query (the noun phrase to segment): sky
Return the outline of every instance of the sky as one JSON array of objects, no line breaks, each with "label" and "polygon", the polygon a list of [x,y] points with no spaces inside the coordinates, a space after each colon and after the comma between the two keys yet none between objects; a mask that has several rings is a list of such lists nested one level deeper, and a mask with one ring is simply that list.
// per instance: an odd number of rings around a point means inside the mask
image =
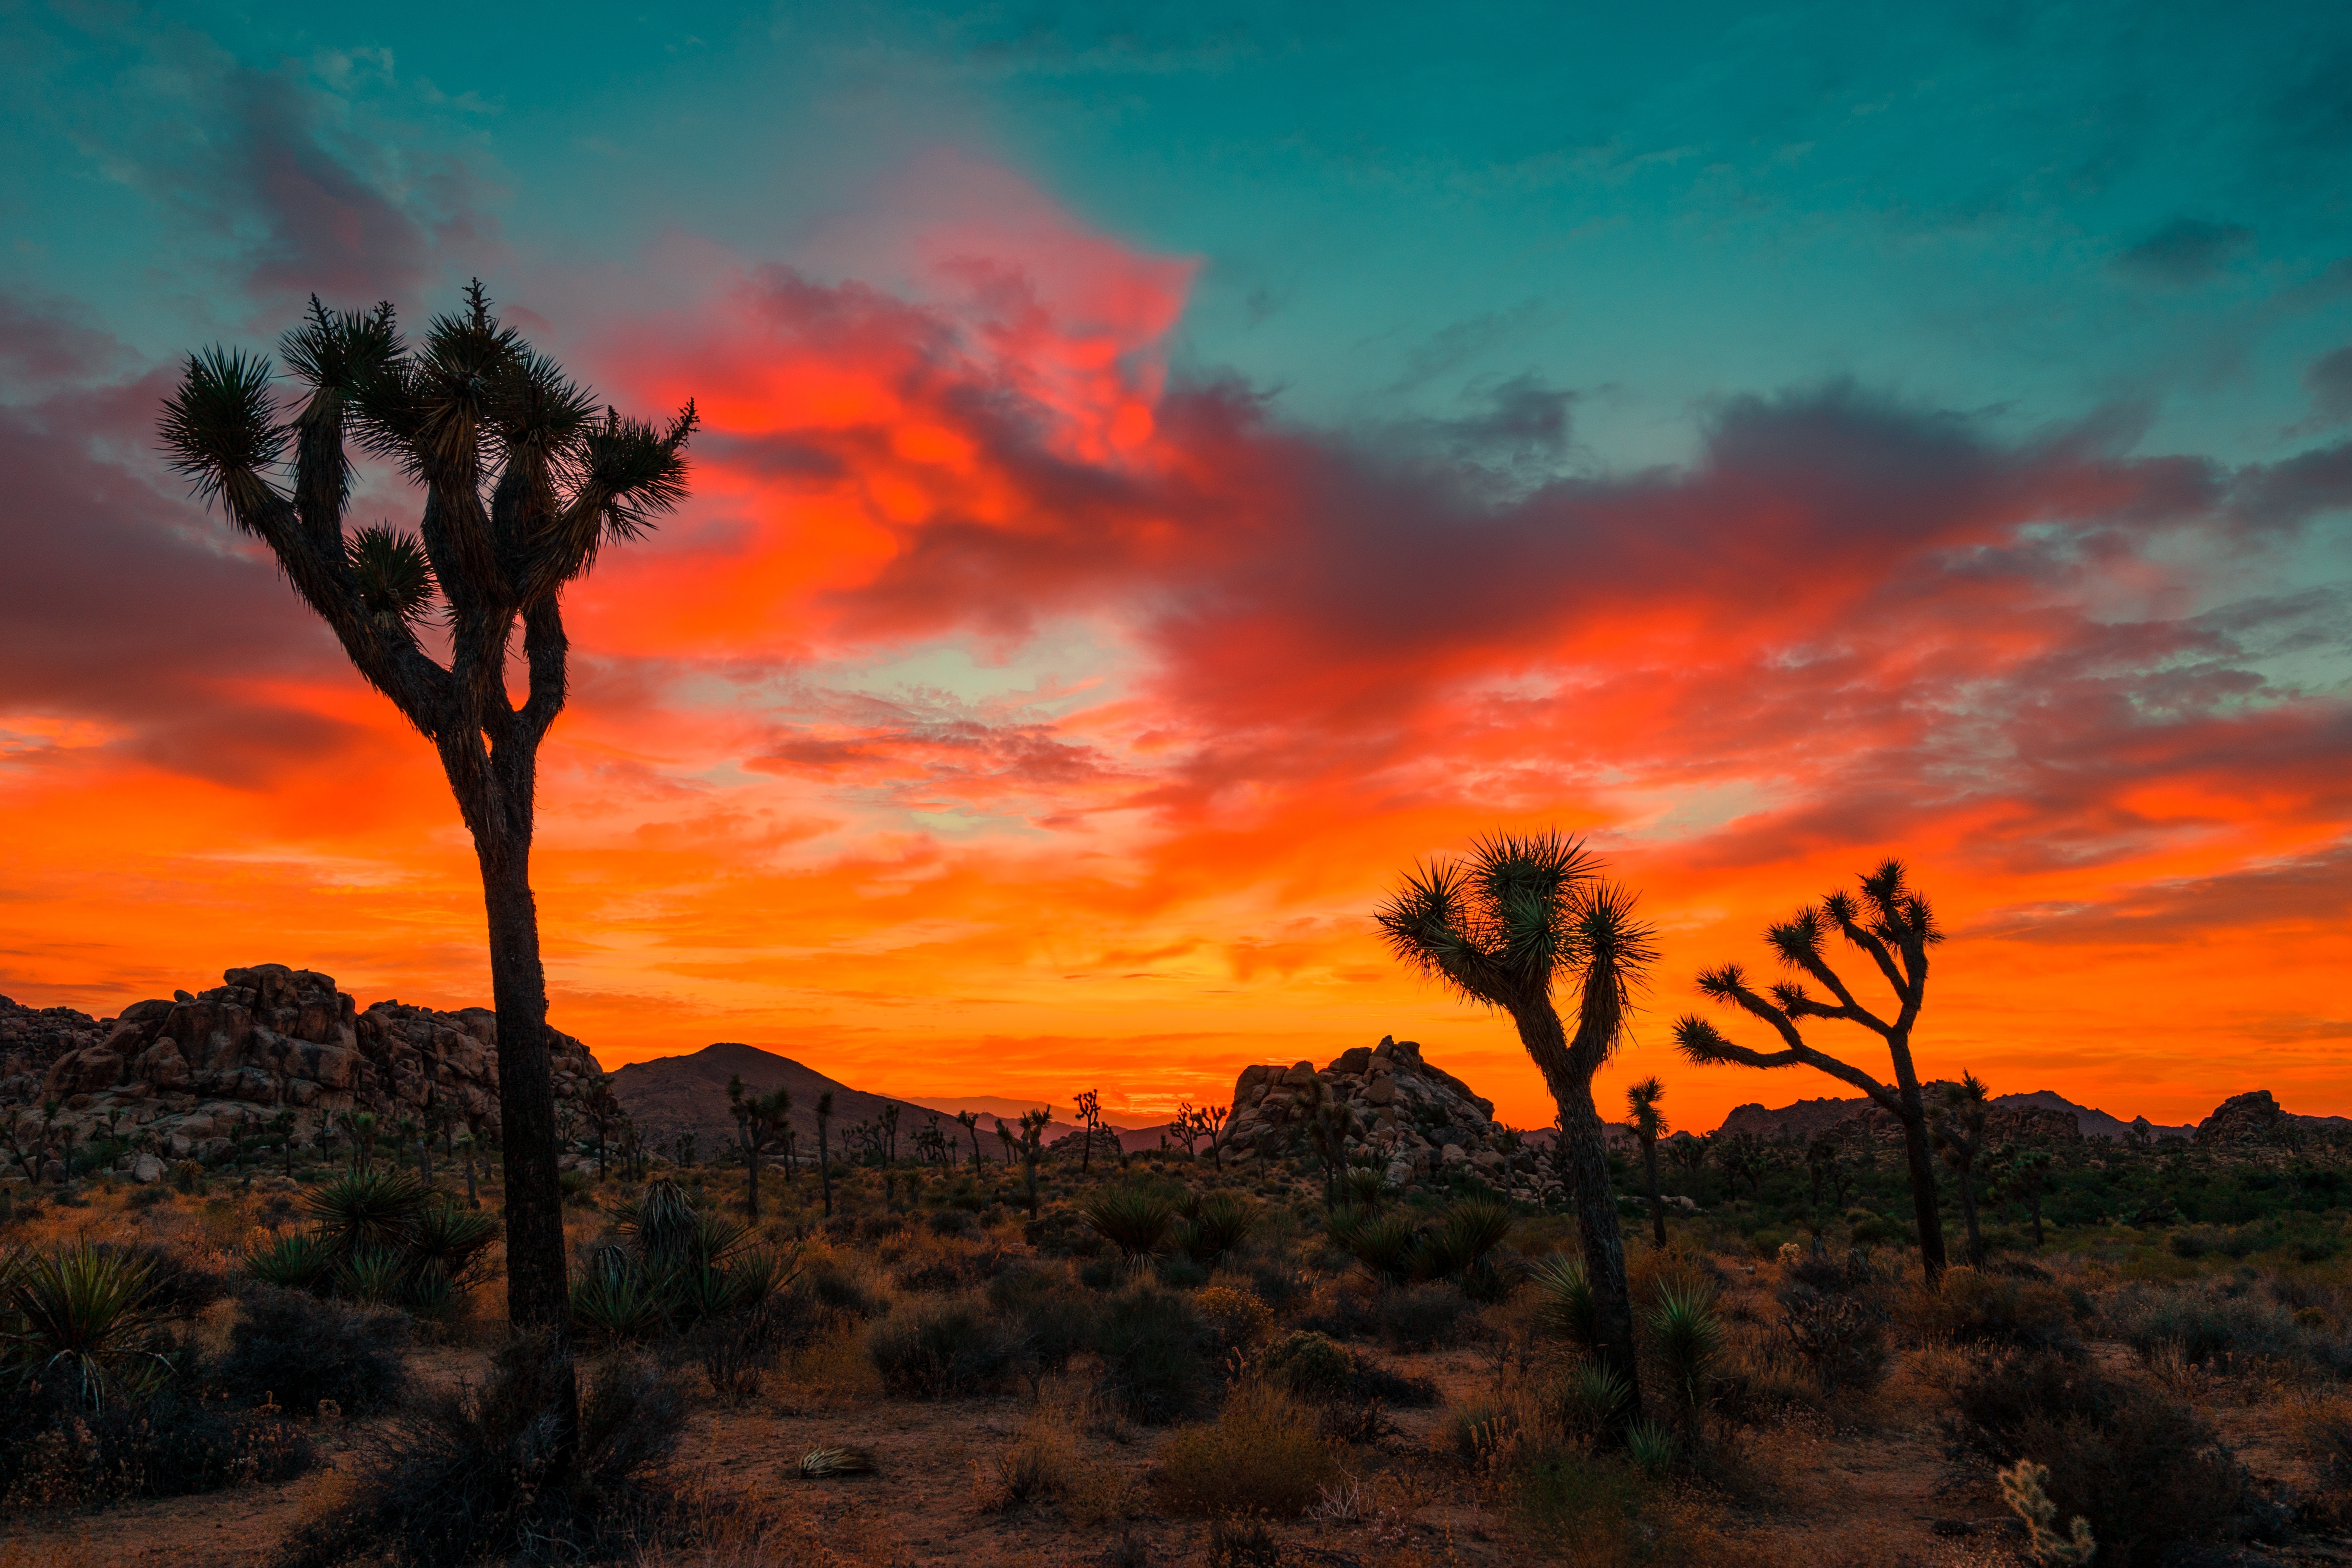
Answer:
[{"label": "sky", "polygon": [[[609,1067],[737,1038],[882,1093],[1067,1101],[1093,1087],[1114,1115],[1226,1099],[1238,1068],[1410,1037],[1528,1127],[1554,1114],[1507,1020],[1444,996],[1386,955],[1370,914],[1405,869],[1500,829],[1580,835],[1638,894],[1662,951],[1600,1098],[1656,1072],[1676,1126],[1845,1089],[1815,1073],[1685,1067],[1667,1043],[1703,966],[1769,969],[1760,930],[1892,854],[1906,860],[1946,925],[1916,1043],[1921,1068],[2178,1123],[2256,1087],[2308,1113],[2352,1113],[2352,12],[2315,5],[1477,7],[1083,6],[331,7],[0,4],[0,993],[100,1013],[258,961],[321,968],[361,999],[478,1005],[489,990],[473,857],[428,747],[361,682],[257,548],[189,495],[155,453],[154,413],[191,349],[269,348],[312,293],[345,309],[390,299],[414,329],[478,276],[506,317],[629,413],[699,407],[690,503],[569,592],[574,697],[543,752],[535,870],[552,1013]],[[415,494],[366,472],[351,521],[414,522]],[[1884,1074],[1871,1037],[1816,1025],[1815,1042]]]}]

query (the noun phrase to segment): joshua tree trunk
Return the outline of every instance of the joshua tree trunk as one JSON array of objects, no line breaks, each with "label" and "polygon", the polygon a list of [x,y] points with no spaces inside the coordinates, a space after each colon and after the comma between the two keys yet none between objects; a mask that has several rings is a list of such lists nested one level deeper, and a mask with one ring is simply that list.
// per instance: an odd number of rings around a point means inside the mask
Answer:
[{"label": "joshua tree trunk", "polygon": [[1655,1245],[1663,1250],[1668,1244],[1658,1166],[1655,1138],[1643,1138],[1643,1142],[1645,1177]]},{"label": "joshua tree trunk", "polygon": [[828,1114],[821,1107],[817,1118],[817,1135],[819,1146],[820,1172],[824,1217],[831,1218],[833,1212],[833,1196],[830,1184],[828,1147],[827,1142]]},{"label": "joshua tree trunk", "polygon": [[507,792],[522,814],[521,834],[487,843],[478,826],[477,846],[486,892],[494,1003],[499,1022],[501,1148],[510,1321],[519,1327],[542,1328],[561,1344],[568,1341],[569,1300],[552,1073],[544,1037],[547,1005],[534,900],[529,882],[530,788],[535,758],[526,758],[519,768],[520,790]]},{"label": "joshua tree trunk", "polygon": [[[1522,1041],[1547,1080],[1559,1115],[1588,1281],[1592,1296],[1596,1360],[1623,1378],[1628,1394],[1627,1412],[1640,1409],[1632,1307],[1622,1231],[1609,1166],[1604,1126],[1590,1092],[1591,1073],[1599,1065],[1597,1049],[1571,1050],[1556,1011],[1548,1005],[1514,1014]],[[1613,1018],[1598,1041],[1604,1046],[1616,1034]],[[1592,1057],[1589,1068],[1578,1058]]]}]

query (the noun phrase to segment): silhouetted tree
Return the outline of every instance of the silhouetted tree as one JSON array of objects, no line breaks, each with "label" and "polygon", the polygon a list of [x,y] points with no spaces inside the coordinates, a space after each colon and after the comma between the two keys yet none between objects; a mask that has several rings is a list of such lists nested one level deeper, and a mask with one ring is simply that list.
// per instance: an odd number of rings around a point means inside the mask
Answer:
[{"label": "silhouetted tree", "polygon": [[[359,672],[433,743],[474,845],[483,885],[499,1041],[509,1320],[548,1333],[556,1361],[554,1452],[568,1453],[577,1426],[577,1388],[569,1353],[569,1301],[545,984],[530,873],[538,750],[567,699],[568,646],[560,606],[564,587],[589,572],[604,544],[637,538],[686,495],[685,448],[698,420],[690,402],[665,428],[620,417],[495,317],[478,281],[458,310],[434,318],[414,349],[403,343],[389,302],[367,313],[328,311],[314,297],[308,317],[280,342],[302,397],[286,419],[274,394],[268,359],[217,347],[191,356],[159,426],[173,466],[238,529],[263,541],[301,601],[327,624]],[[353,444],[393,463],[425,492],[417,534],[378,524],[346,531]],[[426,651],[415,628],[437,610],[451,650],[446,666]],[[508,697],[507,666],[520,627],[528,693],[519,707]]]},{"label": "silhouetted tree", "polygon": [[[1774,1028],[1786,1048],[1768,1053],[1734,1044],[1706,1019],[1686,1015],[1674,1026],[1678,1047],[1695,1063],[1733,1062],[1762,1068],[1804,1064],[1859,1089],[1896,1120],[1903,1129],[1923,1268],[1931,1282],[1939,1279],[1947,1263],[1925,1108],[1911,1053],[1911,1036],[1922,1007],[1928,970],[1927,950],[1944,940],[1927,900],[1909,887],[1904,864],[1890,858],[1860,881],[1860,897],[1840,890],[1767,930],[1766,940],[1785,967],[1820,982],[1835,1000],[1827,1003],[1811,996],[1801,981],[1774,984],[1769,999],[1751,988],[1739,964],[1727,964],[1700,973],[1697,986],[1707,997],[1739,1007]],[[1895,1081],[1892,1085],[1807,1043],[1800,1026],[1810,1019],[1853,1022],[1880,1037],[1888,1050]],[[1896,1011],[1891,1020],[1864,1006],[1827,962],[1822,948],[1832,931],[1868,956],[1895,994]]]},{"label": "silhouetted tree", "polygon": [[1080,1092],[1076,1099],[1076,1114],[1081,1129],[1082,1175],[1090,1170],[1090,1156],[1098,1121],[1098,1093],[1094,1090]]},{"label": "silhouetted tree", "polygon": [[780,1087],[763,1097],[747,1092],[740,1075],[732,1075],[728,1087],[729,1104],[739,1126],[739,1136],[745,1153],[748,1173],[747,1201],[749,1217],[755,1223],[759,1220],[759,1177],[765,1151],[779,1142],[782,1131],[787,1127],[792,1100],[788,1089]]},{"label": "silhouetted tree", "polygon": [[1039,1170],[1044,1144],[1044,1134],[1051,1120],[1050,1108],[1041,1108],[1021,1113],[1018,1145],[1024,1174],[1026,1205],[1034,1220],[1040,1209]]},{"label": "silhouetted tree", "polygon": [[833,1212],[833,1199],[830,1183],[827,1132],[834,1110],[834,1091],[828,1089],[819,1095],[814,1105],[820,1163],[824,1213],[828,1219]]},{"label": "silhouetted tree", "polygon": [[1343,1177],[1348,1156],[1347,1141],[1360,1132],[1360,1123],[1349,1103],[1333,1094],[1328,1084],[1319,1077],[1293,1092],[1293,1101],[1302,1117],[1308,1144],[1325,1168],[1327,1207],[1337,1205],[1341,1200]]},{"label": "silhouetted tree", "polygon": [[[1532,836],[1500,834],[1477,841],[1466,860],[1435,863],[1410,873],[1377,912],[1377,919],[1397,957],[1466,998],[1507,1012],[1554,1097],[1574,1178],[1573,1193],[1593,1307],[1595,1353],[1602,1364],[1624,1379],[1629,1397],[1620,1408],[1620,1423],[1640,1408],[1633,1319],[1622,1240],[1601,1121],[1591,1096],[1592,1077],[1623,1037],[1633,990],[1655,957],[1649,929],[1633,920],[1631,891],[1599,879],[1600,863],[1577,840],[1550,833]],[[1570,1037],[1553,1000],[1554,986],[1564,980],[1577,985],[1577,1028]]]},{"label": "silhouetted tree", "polygon": [[965,1130],[971,1142],[973,1157],[973,1170],[976,1175],[982,1163],[981,1151],[977,1134],[980,1114],[974,1110],[967,1110],[957,1113],[956,1120]]},{"label": "silhouetted tree", "polygon": [[1657,1142],[1669,1128],[1658,1106],[1664,1096],[1664,1085],[1654,1075],[1627,1086],[1628,1126],[1633,1131],[1641,1144],[1655,1245],[1663,1249],[1668,1242],[1658,1169]]},{"label": "silhouetted tree", "polygon": [[1986,1150],[1986,1121],[1990,1108],[1987,1086],[1969,1071],[1959,1084],[1941,1084],[1937,1103],[1928,1108],[1929,1133],[1935,1146],[1957,1175],[1970,1264],[1981,1264],[1985,1256],[1977,1205],[1975,1183],[1977,1162]]},{"label": "silhouetted tree", "polygon": [[1990,1172],[1992,1190],[2001,1200],[2022,1202],[2028,1209],[2036,1250],[2044,1245],[2042,1205],[2056,1163],[2048,1151],[2003,1148]]}]

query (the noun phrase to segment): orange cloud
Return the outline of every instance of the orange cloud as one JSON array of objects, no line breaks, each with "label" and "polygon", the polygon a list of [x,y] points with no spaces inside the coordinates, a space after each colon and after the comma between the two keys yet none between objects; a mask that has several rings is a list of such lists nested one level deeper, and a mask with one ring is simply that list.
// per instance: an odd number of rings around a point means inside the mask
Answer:
[{"label": "orange cloud", "polygon": [[[612,1064],[741,1037],[879,1090],[1053,1100],[1097,1084],[1122,1110],[1220,1094],[1244,1061],[1324,1057],[1386,1033],[1420,1038],[1522,1124],[1550,1115],[1507,1025],[1420,989],[1380,952],[1366,912],[1401,868],[1497,825],[1553,824],[1591,835],[1643,894],[1666,950],[1623,1072],[1664,1071],[1681,1122],[1706,1127],[1734,1102],[1833,1092],[1824,1080],[1681,1068],[1664,1045],[1701,963],[1759,957],[1759,926],[1889,851],[1908,856],[1949,922],[1920,1040],[1926,1067],[2178,1121],[2259,1082],[2304,1110],[2352,1110],[2336,988],[2352,806],[2345,701],[2291,673],[2315,647],[2342,651],[2332,600],[2224,586],[2273,580],[2346,483],[2325,461],[2233,473],[2198,459],[2132,458],[2093,426],[2025,442],[1842,385],[1725,404],[1685,468],[1521,487],[1479,459],[1474,430],[1364,437],[1288,425],[1248,389],[1171,377],[1166,355],[1192,269],[1089,232],[1009,175],[964,164],[919,169],[900,209],[816,242],[801,267],[712,266],[695,299],[602,321],[578,356],[625,406],[701,405],[694,505],[646,544],[612,554],[572,602],[578,693],[545,754],[538,879],[558,1018]],[[274,957],[329,968],[362,995],[475,1002],[486,992],[472,863],[425,749],[341,666],[268,569],[190,517],[146,458],[56,434],[93,425],[135,440],[153,378],[0,410],[0,444],[40,480],[5,525],[61,586],[1,635],[0,784],[11,816],[0,983],[19,997],[109,1009],[226,964]]]}]

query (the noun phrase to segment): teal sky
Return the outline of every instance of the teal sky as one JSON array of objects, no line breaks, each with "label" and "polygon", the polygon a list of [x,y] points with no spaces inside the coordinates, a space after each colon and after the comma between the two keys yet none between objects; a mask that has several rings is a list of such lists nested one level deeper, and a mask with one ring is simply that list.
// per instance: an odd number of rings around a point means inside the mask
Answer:
[{"label": "teal sky", "polygon": [[249,307],[206,275],[250,243],[256,198],[226,167],[256,92],[272,90],[338,154],[499,241],[436,247],[433,270],[530,271],[555,258],[631,267],[667,232],[779,258],[824,224],[875,205],[896,172],[941,146],[1004,163],[1129,244],[1201,263],[1177,349],[1180,368],[1239,376],[1318,423],[1445,419],[1518,377],[1574,395],[1571,467],[1619,469],[1685,456],[1712,398],[1840,378],[2030,429],[2094,417],[2145,425],[2139,448],[2265,460],[2302,444],[2314,361],[2352,337],[2351,22],[2341,6],[2100,5],[1861,6],[1472,7],[1438,24],[1425,7],[712,7],[686,25],[633,7],[404,5],[341,13],[265,5],[236,7],[10,9],[6,159],[12,287],[83,303],[133,344],[161,348]]}]

